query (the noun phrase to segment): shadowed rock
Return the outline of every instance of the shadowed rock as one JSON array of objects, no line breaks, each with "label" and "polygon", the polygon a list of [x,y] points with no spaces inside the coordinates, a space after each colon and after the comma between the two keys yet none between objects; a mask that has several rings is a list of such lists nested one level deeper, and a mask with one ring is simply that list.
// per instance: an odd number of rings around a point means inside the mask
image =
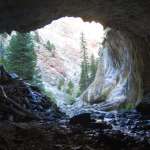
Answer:
[{"label": "shadowed rock", "polygon": [[13,78],[10,74],[6,72],[3,66],[0,66],[0,120],[9,120],[18,122],[22,121],[41,120],[54,120],[57,118],[61,117],[62,115],[56,105],[47,97],[41,94],[41,93],[31,89],[29,85],[28,85],[22,80],[18,78]]}]

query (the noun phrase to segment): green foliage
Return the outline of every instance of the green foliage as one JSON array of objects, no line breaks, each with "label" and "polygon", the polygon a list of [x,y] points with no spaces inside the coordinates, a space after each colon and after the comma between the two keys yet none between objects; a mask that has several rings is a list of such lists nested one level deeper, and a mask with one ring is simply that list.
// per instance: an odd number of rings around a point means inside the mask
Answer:
[{"label": "green foliage", "polygon": [[81,94],[80,87],[77,91],[76,96],[77,97],[79,97]]},{"label": "green foliage", "polygon": [[134,108],[135,108],[134,104],[130,102],[131,103],[127,102],[129,103],[124,102],[126,103],[121,104],[119,108],[120,109],[126,110],[130,110]]},{"label": "green foliage", "polygon": [[54,52],[55,49],[55,45],[48,40],[45,46],[51,53],[53,49]]},{"label": "green foliage", "polygon": [[1,33],[0,36],[0,64],[4,64],[5,62],[5,48],[4,44],[7,37],[8,36],[7,33],[3,32],[5,33]]},{"label": "green foliage", "polygon": [[42,82],[40,71],[40,69],[38,68],[35,69],[35,75],[34,73],[33,79],[31,83],[31,84],[36,86],[40,89],[42,90],[44,87],[43,83]]},{"label": "green foliage", "polygon": [[71,105],[75,102],[75,97],[72,95],[68,95],[67,98],[67,102],[70,106]]},{"label": "green foliage", "polygon": [[80,58],[82,58],[81,67],[81,73],[80,80],[79,84],[81,93],[89,86],[89,64],[88,59],[87,48],[87,44],[85,40],[84,35],[85,34],[81,33],[81,53],[82,57]]},{"label": "green foliage", "polygon": [[88,88],[88,86],[92,83],[95,78],[96,73],[97,69],[97,63],[98,65],[97,61],[98,62],[95,58],[94,55],[91,55],[91,57],[90,62],[88,58],[87,48],[87,44],[83,33],[81,33],[81,53],[82,57],[80,58],[82,58],[81,67],[81,73],[80,77],[79,86],[80,88],[78,93],[77,94],[78,97],[84,90]]},{"label": "green foliage", "polygon": [[56,103],[56,100],[52,92],[47,90],[43,88],[42,93],[48,97],[49,97],[52,102]]},{"label": "green foliage", "polygon": [[63,78],[59,80],[58,87],[59,91],[60,89],[61,91],[64,86],[64,79]]},{"label": "green foliage", "polygon": [[36,54],[34,50],[33,38],[32,37],[30,33],[22,33],[16,32],[16,34],[12,36],[11,40],[10,41],[9,45],[7,49],[7,59],[6,66],[7,70],[11,72],[15,72],[17,74],[21,77],[29,82],[32,82],[35,72],[36,60]]},{"label": "green foliage", "polygon": [[73,95],[74,87],[74,85],[72,81],[70,80],[68,83],[67,87],[66,92],[67,93],[70,95]]},{"label": "green foliage", "polygon": [[42,42],[41,41],[40,36],[38,32],[39,31],[34,31],[34,40],[38,43]]}]

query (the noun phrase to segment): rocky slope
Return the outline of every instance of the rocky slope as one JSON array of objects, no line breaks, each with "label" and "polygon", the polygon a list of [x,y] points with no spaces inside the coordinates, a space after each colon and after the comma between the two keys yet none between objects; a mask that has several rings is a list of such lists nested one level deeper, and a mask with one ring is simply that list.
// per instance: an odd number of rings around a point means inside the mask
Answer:
[{"label": "rocky slope", "polygon": [[[106,30],[106,37],[103,43],[103,49],[101,49],[100,54],[100,60],[98,69],[97,74],[95,80],[92,84],[83,95],[83,99],[92,103],[97,102],[102,102],[102,108],[109,109],[113,109],[118,108],[124,105],[131,105],[135,106],[142,98],[142,93],[143,95],[141,88],[142,87],[141,76],[140,72],[142,68],[143,67],[139,64],[143,64],[140,62],[142,61],[140,57],[137,53],[137,51],[140,51],[140,40],[139,43],[138,42],[139,46],[138,49],[135,44],[134,44],[137,39],[127,34],[122,34],[118,31],[115,31],[109,28],[107,32]],[[115,36],[115,41],[114,39]]]},{"label": "rocky slope", "polygon": [[146,68],[150,67],[149,57],[150,59],[149,51],[150,47],[149,43],[150,35],[150,19],[149,21],[150,13],[150,2],[147,0],[131,0],[133,1],[125,0],[113,0],[115,1],[107,0],[98,0],[100,1],[92,0],[87,1],[75,0],[62,0],[64,1],[59,0],[51,1],[47,0],[43,1],[37,0],[26,1],[24,0],[20,2],[15,0],[14,2],[2,0],[1,3],[1,10],[2,12],[0,16],[1,23],[0,28],[1,31],[5,31],[9,32],[15,29],[19,31],[28,31],[32,29],[36,29],[49,23],[54,20],[64,16],[76,16],[81,17],[86,20],[94,20],[102,23],[106,27],[110,27],[116,30],[118,30],[123,34],[124,32],[129,33],[133,36],[137,37],[139,40],[134,42],[137,46],[140,39],[142,46],[141,51],[137,52],[140,56],[143,61],[143,66],[141,72],[142,88],[143,94],[148,94],[150,91],[150,81],[149,77],[150,75],[150,71]]},{"label": "rocky slope", "polygon": [[[103,27],[99,24],[94,22],[88,23],[90,22],[85,22],[80,18],[67,17],[54,21],[49,25],[45,27],[38,30],[39,35],[41,38],[41,42],[38,46],[36,51],[37,53],[38,59],[38,63],[37,65],[40,69],[42,77],[42,79],[47,88],[49,87],[50,88],[54,86],[56,87],[58,84],[60,79],[63,78],[67,81],[71,80],[77,87],[80,77],[80,70],[81,56],[80,41],[81,33],[83,32],[85,36],[85,39],[87,43],[88,52],[89,58],[91,54],[94,54],[96,58],[97,56],[98,58],[98,52],[100,44],[102,40],[103,34]],[[55,53],[52,57],[52,54],[48,49],[43,46],[48,40],[55,45]]]}]

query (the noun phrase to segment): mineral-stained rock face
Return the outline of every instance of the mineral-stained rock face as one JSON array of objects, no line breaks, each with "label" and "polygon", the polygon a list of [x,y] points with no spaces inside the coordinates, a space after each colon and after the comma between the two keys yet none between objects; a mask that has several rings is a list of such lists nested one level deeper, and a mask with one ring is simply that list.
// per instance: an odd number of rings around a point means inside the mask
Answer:
[{"label": "mineral-stained rock face", "polygon": [[90,102],[91,103],[97,102],[101,102],[105,101],[103,107],[105,106],[108,109],[121,107],[119,106],[123,104],[130,105],[134,105],[141,100],[142,96],[142,83],[141,79],[142,65],[142,59],[139,54],[142,48],[141,41],[128,33],[122,33],[119,31],[111,29],[107,29],[106,32],[106,36],[103,43],[103,49],[101,49],[100,54],[100,60],[98,69],[97,74],[95,80],[91,85],[83,94],[81,98],[86,101]]}]

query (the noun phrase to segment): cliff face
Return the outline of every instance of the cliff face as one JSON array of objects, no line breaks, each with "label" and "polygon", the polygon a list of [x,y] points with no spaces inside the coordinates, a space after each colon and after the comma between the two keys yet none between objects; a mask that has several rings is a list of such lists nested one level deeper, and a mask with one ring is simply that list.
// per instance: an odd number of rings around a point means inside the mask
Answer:
[{"label": "cliff face", "polygon": [[[58,85],[59,80],[63,78],[64,79],[68,82],[70,79],[77,86],[80,78],[80,67],[82,59],[81,58],[81,47],[80,49],[81,42],[80,37],[81,39],[81,34],[83,31],[87,46],[87,50],[89,57],[93,54],[97,57],[98,57],[98,52],[102,36],[103,28],[100,24],[94,22],[88,23],[90,22],[85,22],[80,18],[66,17],[53,21],[53,22],[47,26],[38,30],[39,35],[41,39],[41,43],[39,44],[38,45],[36,52],[37,52],[38,60],[38,65],[41,71],[42,78],[44,82],[47,86],[54,86]],[[54,53],[49,51],[47,48],[42,45],[46,44],[48,40],[52,43],[54,44],[55,48]]]},{"label": "cliff face", "polygon": [[[141,78],[142,86],[138,81],[138,87],[140,85],[144,94],[149,93],[150,91],[150,78],[149,80],[150,73],[149,69],[150,65],[150,60],[149,62],[150,56],[149,52],[150,46],[149,47],[150,33],[150,1],[146,0],[113,0],[115,1],[109,0],[76,0],[57,0],[53,1],[47,0],[39,1],[41,0],[32,0],[28,1],[22,0],[23,1],[14,0],[16,1],[7,0],[1,0],[0,6],[1,10],[0,19],[1,24],[0,25],[0,31],[5,31],[9,32],[14,29],[21,31],[28,31],[36,28],[41,27],[49,23],[53,20],[57,19],[64,16],[76,16],[81,17],[85,20],[90,20],[88,21],[94,20],[102,23],[106,27],[110,27],[115,30],[116,34],[118,30],[124,39],[124,33],[128,33],[139,40],[132,40],[135,38],[125,38],[126,42],[125,43],[129,41],[134,48],[131,47],[127,44],[123,45],[123,49],[127,47],[127,55],[129,55],[129,61],[134,62],[132,56],[133,58],[133,50],[135,54],[137,49],[142,49],[137,51],[137,55],[140,55],[140,58],[143,60],[143,70],[135,68],[138,65],[131,64],[131,67],[123,67],[124,69],[127,68],[128,75],[130,68],[138,73],[138,77],[140,74]],[[129,80],[132,84],[136,84],[136,80],[132,77],[134,73],[131,72]],[[129,95],[133,95],[135,88],[132,88],[132,90],[128,90]],[[124,64],[127,56],[126,55],[123,59]],[[138,61],[141,67],[142,61]],[[131,97],[135,98],[139,97],[136,95]],[[114,35],[114,39],[118,39]],[[127,76],[125,75],[121,75],[122,77]],[[122,80],[117,79],[118,82]],[[139,48],[139,42],[141,46]],[[122,53],[125,50],[121,50]],[[103,45],[107,48],[108,46]],[[115,67],[112,65],[113,69]],[[107,91],[112,91],[111,89]]]},{"label": "cliff face", "polygon": [[133,106],[138,103],[141,99],[143,94],[142,88],[142,84],[141,73],[143,69],[143,61],[138,52],[140,52],[143,47],[142,47],[140,39],[130,35],[130,33],[122,33],[119,31],[115,30],[108,28],[110,29],[106,29],[106,36],[103,42],[103,47],[100,52],[100,59],[98,69],[95,80],[94,81],[90,86],[83,94],[81,97],[83,100],[91,103],[100,102],[102,102],[102,108],[110,109],[113,108],[117,108],[125,104],[125,105],[132,104]]}]

